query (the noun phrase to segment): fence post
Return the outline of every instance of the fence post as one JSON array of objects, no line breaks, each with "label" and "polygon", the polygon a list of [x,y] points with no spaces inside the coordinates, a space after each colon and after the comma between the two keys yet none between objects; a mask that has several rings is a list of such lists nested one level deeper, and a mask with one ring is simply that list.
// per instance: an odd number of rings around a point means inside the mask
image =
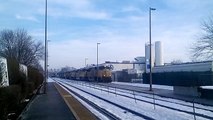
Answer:
[{"label": "fence post", "polygon": [[115,94],[117,98],[116,88],[115,86]]},{"label": "fence post", "polygon": [[101,90],[102,93],[102,86],[100,84],[99,86]]},{"label": "fence post", "polygon": [[134,100],[135,98],[135,102],[136,104],[136,99],[134,90],[133,89]]},{"label": "fence post", "polygon": [[194,116],[194,120],[196,120],[195,112],[195,108],[194,103],[195,98],[193,98],[193,110]]},{"label": "fence post", "polygon": [[154,91],[153,92],[153,100],[154,110],[155,108],[155,102]]}]

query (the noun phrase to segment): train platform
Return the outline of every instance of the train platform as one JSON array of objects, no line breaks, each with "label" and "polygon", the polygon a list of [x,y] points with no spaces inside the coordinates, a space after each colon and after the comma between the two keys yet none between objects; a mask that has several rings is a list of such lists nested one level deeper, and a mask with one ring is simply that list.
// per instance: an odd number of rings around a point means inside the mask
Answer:
[{"label": "train platform", "polygon": [[52,82],[49,82],[47,83],[46,94],[40,94],[35,97],[29,104],[25,110],[21,115],[19,118],[21,120],[86,120],[91,119],[95,120],[96,118],[97,117],[93,114],[78,101],[65,90],[60,86],[56,83]]}]

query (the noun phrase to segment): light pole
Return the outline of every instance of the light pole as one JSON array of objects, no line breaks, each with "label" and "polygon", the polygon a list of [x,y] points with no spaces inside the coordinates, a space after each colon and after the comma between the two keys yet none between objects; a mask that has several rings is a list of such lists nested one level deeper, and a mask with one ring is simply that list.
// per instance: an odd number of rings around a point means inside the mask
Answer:
[{"label": "light pole", "polygon": [[98,74],[99,70],[98,63],[98,45],[101,43],[97,43],[97,83],[98,81]]},{"label": "light pole", "polygon": [[85,67],[87,67],[87,63],[86,62],[88,59],[89,58],[85,58],[85,63]]},{"label": "light pole", "polygon": [[49,67],[49,51],[48,47],[49,49],[49,44],[47,44],[51,41],[49,40],[48,39],[46,44],[47,50],[47,57],[46,61],[47,69],[47,75],[46,73],[47,77],[48,80],[49,74],[49,69],[48,71]]},{"label": "light pole", "polygon": [[46,90],[47,78],[47,0],[45,0],[45,55],[44,68],[45,72],[44,79],[44,94],[46,94]]},{"label": "light pole", "polygon": [[150,47],[149,45],[150,49],[150,91],[152,91],[152,50],[151,37],[151,13],[152,9],[153,11],[157,9],[153,8],[150,7],[149,10],[149,37]]}]

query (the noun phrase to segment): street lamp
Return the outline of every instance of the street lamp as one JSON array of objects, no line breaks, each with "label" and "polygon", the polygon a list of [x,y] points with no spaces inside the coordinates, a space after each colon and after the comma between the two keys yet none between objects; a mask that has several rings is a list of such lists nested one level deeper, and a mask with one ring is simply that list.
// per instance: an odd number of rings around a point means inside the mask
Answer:
[{"label": "street lamp", "polygon": [[85,58],[85,63],[85,67],[87,67],[87,63],[86,62],[88,59],[89,58]]},{"label": "street lamp", "polygon": [[98,74],[99,70],[98,63],[98,45],[100,45],[100,43],[97,43],[97,83],[98,81]]},{"label": "street lamp", "polygon": [[152,51],[151,38],[151,13],[152,9],[153,11],[157,9],[153,8],[150,7],[149,10],[149,35],[150,49],[150,91],[152,91]]},{"label": "street lamp", "polygon": [[51,41],[49,40],[47,40],[47,41],[46,45],[47,49],[46,53],[47,51],[46,55],[47,57],[46,60],[47,70],[46,74],[47,72],[46,76],[47,74],[47,80],[49,76],[49,69],[48,71],[49,67],[49,44],[47,44]]},{"label": "street lamp", "polygon": [[44,65],[44,69],[45,73],[44,78],[44,94],[46,94],[46,90],[47,78],[47,0],[45,0],[45,54],[44,59],[45,57]]}]

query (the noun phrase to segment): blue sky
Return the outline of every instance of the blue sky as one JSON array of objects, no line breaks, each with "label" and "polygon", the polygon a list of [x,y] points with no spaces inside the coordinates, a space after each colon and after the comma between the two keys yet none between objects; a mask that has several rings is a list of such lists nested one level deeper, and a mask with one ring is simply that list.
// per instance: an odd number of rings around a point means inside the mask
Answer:
[{"label": "blue sky", "polygon": [[[213,0],[140,0],[48,0],[48,39],[50,40],[49,45],[49,63],[51,68],[59,68],[63,66],[83,67],[85,58],[88,58],[87,63],[92,64],[96,63],[96,43],[100,41],[99,52],[99,59],[100,63],[107,61],[119,61],[128,60],[132,61],[136,56],[144,56],[145,51],[144,44],[149,41],[148,16],[149,7],[153,7],[157,10],[152,12],[152,41],[161,41],[163,44],[163,53],[165,62],[170,62],[179,59],[183,61],[190,61],[190,47],[196,40],[201,33],[201,22],[213,14]],[[25,28],[36,40],[44,41],[44,6],[45,0],[3,0],[0,5],[0,13],[1,17],[0,22],[0,30],[5,29]]]}]

